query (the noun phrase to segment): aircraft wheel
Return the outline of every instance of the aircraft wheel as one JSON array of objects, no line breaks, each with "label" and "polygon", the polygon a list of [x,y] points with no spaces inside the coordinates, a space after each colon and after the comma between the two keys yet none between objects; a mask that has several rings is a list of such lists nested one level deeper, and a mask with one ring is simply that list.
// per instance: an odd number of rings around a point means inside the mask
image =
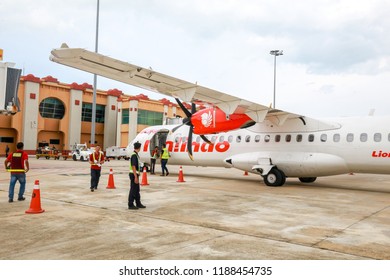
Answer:
[{"label": "aircraft wheel", "polygon": [[284,172],[276,168],[273,168],[267,175],[263,176],[264,181],[267,186],[273,186],[271,187],[281,186],[285,183],[286,179]]},{"label": "aircraft wheel", "polygon": [[314,183],[312,182],[316,181],[317,177],[299,177],[299,180],[303,183]]},{"label": "aircraft wheel", "polygon": [[73,155],[72,157],[74,161],[77,161],[77,159],[76,155]]}]

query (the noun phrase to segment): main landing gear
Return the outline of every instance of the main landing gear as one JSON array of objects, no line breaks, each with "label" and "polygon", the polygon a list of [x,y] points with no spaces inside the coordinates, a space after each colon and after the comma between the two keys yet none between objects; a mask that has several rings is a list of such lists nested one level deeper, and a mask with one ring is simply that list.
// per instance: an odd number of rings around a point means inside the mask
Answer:
[{"label": "main landing gear", "polygon": [[[267,186],[276,187],[284,185],[286,181],[286,177],[283,171],[275,167],[271,169],[267,175],[262,175],[264,182]],[[299,180],[303,183],[312,183],[316,181],[317,177],[299,177]]]},{"label": "main landing gear", "polygon": [[283,171],[278,169],[275,167],[271,169],[267,175],[262,176],[264,180],[264,183],[268,186],[276,187],[277,186],[283,186],[286,181],[286,177]]},{"label": "main landing gear", "polygon": [[314,183],[312,182],[316,181],[317,177],[299,177],[299,180],[303,183]]}]

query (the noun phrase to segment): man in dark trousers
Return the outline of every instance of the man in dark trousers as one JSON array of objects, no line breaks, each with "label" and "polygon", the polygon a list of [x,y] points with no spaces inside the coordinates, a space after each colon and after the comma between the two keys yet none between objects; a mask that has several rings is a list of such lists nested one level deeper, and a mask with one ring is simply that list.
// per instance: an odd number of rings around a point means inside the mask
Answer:
[{"label": "man in dark trousers", "polygon": [[16,148],[17,146],[17,151],[10,154],[6,159],[4,163],[5,167],[11,174],[10,182],[9,187],[9,203],[13,202],[14,193],[14,189],[17,181],[19,181],[20,185],[18,196],[18,201],[22,201],[26,199],[23,196],[25,191],[26,179],[26,174],[29,170],[28,154],[23,151],[24,146],[23,142],[18,142]]},{"label": "man in dark trousers", "polygon": [[96,146],[94,151],[89,157],[89,162],[91,166],[91,182],[90,186],[91,192],[94,192],[94,190],[97,190],[98,185],[101,174],[101,167],[105,160],[103,152],[100,151],[100,146]]},{"label": "man in dark trousers", "polygon": [[[130,170],[129,175],[131,183],[130,184],[130,188],[128,200],[128,209],[135,210],[141,208],[147,208],[141,203],[140,188],[139,180],[140,172],[140,162],[138,153],[139,153],[141,147],[141,143],[137,142],[135,143],[134,144],[134,151],[130,159]],[[134,200],[136,203],[136,205],[134,205]]]}]

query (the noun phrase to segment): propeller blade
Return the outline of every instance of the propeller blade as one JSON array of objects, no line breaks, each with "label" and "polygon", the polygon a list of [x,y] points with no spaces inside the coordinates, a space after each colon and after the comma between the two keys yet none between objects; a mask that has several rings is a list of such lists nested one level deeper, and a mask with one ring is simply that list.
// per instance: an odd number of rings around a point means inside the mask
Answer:
[{"label": "propeller blade", "polygon": [[191,105],[191,115],[195,113],[196,113],[196,105],[197,104],[193,103]]},{"label": "propeller blade", "polygon": [[189,118],[190,119],[192,115],[191,113],[183,104],[178,98],[175,98],[176,102],[178,103],[180,107],[186,115],[188,119]]},{"label": "propeller blade", "polygon": [[187,148],[188,154],[191,160],[193,161],[194,159],[193,160],[192,145],[192,137],[193,131],[193,127],[191,124],[190,128],[187,142]]},{"label": "propeller blade", "polygon": [[172,132],[174,132],[186,123],[183,123],[177,126],[172,129]]},{"label": "propeller blade", "polygon": [[209,140],[208,139],[206,136],[202,135],[199,136],[207,143],[211,145],[212,144],[214,144]]}]

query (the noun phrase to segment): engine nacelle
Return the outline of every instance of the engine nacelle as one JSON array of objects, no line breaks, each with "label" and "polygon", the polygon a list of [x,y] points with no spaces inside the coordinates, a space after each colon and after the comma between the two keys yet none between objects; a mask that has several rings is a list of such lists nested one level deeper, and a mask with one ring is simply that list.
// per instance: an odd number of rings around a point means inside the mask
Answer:
[{"label": "engine nacelle", "polygon": [[193,114],[191,118],[191,122],[194,128],[194,133],[203,135],[206,134],[212,134],[221,132],[225,132],[238,129],[245,128],[253,125],[256,123],[252,119],[245,114],[232,114],[227,116],[221,109],[217,108],[207,108],[197,112]]}]

